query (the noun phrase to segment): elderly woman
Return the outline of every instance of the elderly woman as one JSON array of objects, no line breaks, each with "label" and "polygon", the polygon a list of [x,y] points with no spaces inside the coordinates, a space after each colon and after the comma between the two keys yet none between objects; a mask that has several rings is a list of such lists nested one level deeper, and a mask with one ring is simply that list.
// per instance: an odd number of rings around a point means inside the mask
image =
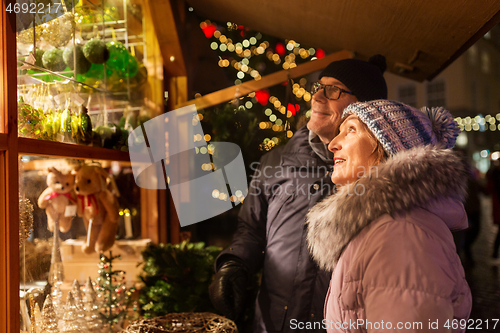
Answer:
[{"label": "elderly woman", "polygon": [[456,252],[451,231],[467,228],[467,217],[461,202],[466,194],[465,181],[467,174],[464,165],[451,149],[459,132],[457,125],[448,111],[438,108],[418,110],[401,103],[384,100],[351,104],[344,111],[339,133],[328,146],[335,156],[332,180],[337,186],[337,193],[315,206],[308,214],[308,240],[311,254],[322,268],[333,271],[325,306],[325,319],[322,325],[330,332],[377,332],[381,331],[402,332],[464,332],[472,304],[470,292],[460,260]]}]

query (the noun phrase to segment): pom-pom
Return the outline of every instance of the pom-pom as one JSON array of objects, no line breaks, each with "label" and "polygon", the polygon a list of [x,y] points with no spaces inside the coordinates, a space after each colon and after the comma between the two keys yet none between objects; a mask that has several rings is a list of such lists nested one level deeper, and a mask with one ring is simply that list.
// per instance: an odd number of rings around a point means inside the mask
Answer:
[{"label": "pom-pom", "polygon": [[436,137],[438,142],[447,148],[452,148],[456,141],[457,136],[459,135],[460,131],[459,127],[457,123],[453,118],[449,111],[448,111],[442,107],[434,107],[430,108],[426,107],[423,107],[422,110],[428,117],[431,121],[432,125],[432,129]]},{"label": "pom-pom", "polygon": [[380,69],[381,73],[384,73],[387,68],[386,60],[385,56],[384,56],[380,54],[376,54],[376,55],[371,56],[368,62],[373,65],[374,65]]}]

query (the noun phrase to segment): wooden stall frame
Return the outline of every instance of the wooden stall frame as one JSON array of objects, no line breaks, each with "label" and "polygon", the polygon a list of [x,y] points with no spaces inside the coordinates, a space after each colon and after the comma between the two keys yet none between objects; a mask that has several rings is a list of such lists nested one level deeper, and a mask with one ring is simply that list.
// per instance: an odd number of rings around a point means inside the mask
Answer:
[{"label": "wooden stall frame", "polygon": [[16,41],[15,30],[16,18],[15,13],[6,12],[7,1],[2,1],[0,17],[0,113],[1,120],[0,125],[1,136],[0,141],[1,148],[0,157],[0,277],[1,284],[0,289],[0,332],[20,332],[19,275],[19,226],[18,222],[19,212],[18,189],[18,175],[17,106],[17,70],[15,65],[16,61]]},{"label": "wooden stall frame", "polygon": [[297,66],[291,69],[279,71],[265,76],[258,80],[252,80],[217,91],[195,99],[183,102],[180,101],[175,105],[175,109],[192,104],[195,104],[198,109],[203,109],[229,101],[236,98],[243,97],[252,92],[283,83],[290,79],[301,77],[324,68],[331,62],[355,57],[352,51],[343,50],[326,56]]}]

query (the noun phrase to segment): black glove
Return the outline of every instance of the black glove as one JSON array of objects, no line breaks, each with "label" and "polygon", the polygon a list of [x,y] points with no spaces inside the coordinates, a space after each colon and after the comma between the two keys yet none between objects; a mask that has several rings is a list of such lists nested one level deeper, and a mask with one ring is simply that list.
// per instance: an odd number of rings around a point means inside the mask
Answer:
[{"label": "black glove", "polygon": [[225,316],[230,319],[235,320],[240,316],[244,309],[245,304],[246,292],[249,280],[249,275],[245,266],[236,260],[229,260],[224,262],[216,274],[214,280],[209,287],[209,294],[211,301],[215,308],[221,312]]}]

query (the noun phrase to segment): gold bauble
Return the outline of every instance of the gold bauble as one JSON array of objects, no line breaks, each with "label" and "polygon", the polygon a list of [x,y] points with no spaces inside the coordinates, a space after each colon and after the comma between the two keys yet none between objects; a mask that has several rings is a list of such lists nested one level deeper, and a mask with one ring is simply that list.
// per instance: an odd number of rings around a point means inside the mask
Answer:
[{"label": "gold bauble", "polygon": [[75,30],[75,26],[74,17],[72,13],[65,13],[65,14],[47,23],[43,24],[43,37],[51,46],[58,47],[65,46],[72,38]]},{"label": "gold bauble", "polygon": [[[17,34],[17,41],[21,43],[28,44],[32,44],[33,42],[33,28],[29,28],[25,30],[24,30]],[[35,38],[37,43],[40,40],[43,30],[42,26],[36,24],[35,29]]]}]

